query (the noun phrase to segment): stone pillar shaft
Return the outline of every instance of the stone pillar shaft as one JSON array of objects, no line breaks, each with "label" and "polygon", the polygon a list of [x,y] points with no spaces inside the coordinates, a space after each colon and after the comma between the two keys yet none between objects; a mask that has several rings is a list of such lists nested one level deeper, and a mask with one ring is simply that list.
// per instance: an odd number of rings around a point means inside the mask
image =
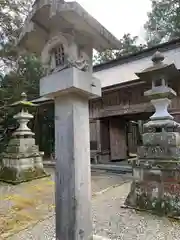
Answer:
[{"label": "stone pillar shaft", "polygon": [[83,97],[74,93],[68,93],[68,94],[55,98],[55,142],[56,164],[56,239],[61,240],[73,240],[90,239],[92,234],[91,211],[91,184],[90,161],[89,121],[88,98]]}]

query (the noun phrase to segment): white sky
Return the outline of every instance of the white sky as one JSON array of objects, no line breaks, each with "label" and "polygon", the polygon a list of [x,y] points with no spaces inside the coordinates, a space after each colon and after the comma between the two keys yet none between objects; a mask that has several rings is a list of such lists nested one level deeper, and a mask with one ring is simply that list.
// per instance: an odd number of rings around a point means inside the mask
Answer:
[{"label": "white sky", "polygon": [[[119,39],[126,33],[130,33],[134,36],[139,36],[141,43],[143,40],[143,26],[147,19],[147,12],[151,10],[151,4],[150,0],[75,0],[78,2],[95,18],[105,27],[113,34]],[[73,0],[66,0],[67,2]]]}]

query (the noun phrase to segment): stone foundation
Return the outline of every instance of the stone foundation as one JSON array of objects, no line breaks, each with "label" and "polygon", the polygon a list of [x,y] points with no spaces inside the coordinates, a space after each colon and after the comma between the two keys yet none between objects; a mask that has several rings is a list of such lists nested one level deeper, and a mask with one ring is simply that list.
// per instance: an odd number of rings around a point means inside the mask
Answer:
[{"label": "stone foundation", "polygon": [[14,168],[3,167],[1,170],[0,175],[0,181],[15,185],[18,184],[36,179],[42,178],[50,176],[43,170],[45,169],[39,168],[33,168],[23,169],[19,171],[18,169]]},{"label": "stone foundation", "polygon": [[[6,182],[12,184],[17,184],[35,179],[41,178],[50,176],[45,172],[45,171],[43,167],[43,161],[42,157],[43,153],[39,153],[39,155],[35,156],[29,156],[26,154],[21,154],[23,153],[19,154],[15,154],[16,158],[13,154],[4,154],[5,157],[2,160],[2,166],[0,172],[0,181]],[[20,158],[17,157],[19,156]]]},{"label": "stone foundation", "polygon": [[43,155],[44,153],[39,151],[39,149],[37,145],[35,145],[35,139],[31,137],[27,138],[23,138],[21,135],[20,138],[12,138],[9,143],[5,151],[2,155],[2,162],[1,164],[2,166],[0,170],[0,181],[6,182],[12,184],[18,184],[23,182],[30,181],[34,179],[41,178],[49,176],[45,171],[43,165]]},{"label": "stone foundation", "polygon": [[176,218],[180,219],[180,171],[176,169],[146,169],[134,168],[134,174],[135,178],[139,172],[139,179],[135,179],[132,184],[130,192],[125,202],[125,206],[134,208],[140,210],[146,210],[155,213],[159,215],[165,215]]}]

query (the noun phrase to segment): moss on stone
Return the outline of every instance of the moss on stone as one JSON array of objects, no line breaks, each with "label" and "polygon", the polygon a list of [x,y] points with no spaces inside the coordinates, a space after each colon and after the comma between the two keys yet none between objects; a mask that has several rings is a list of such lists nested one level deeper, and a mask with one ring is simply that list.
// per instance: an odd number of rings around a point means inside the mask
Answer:
[{"label": "moss on stone", "polygon": [[37,168],[30,168],[27,170],[21,170],[20,172],[18,171],[14,168],[9,168],[5,167],[1,169],[0,176],[0,181],[6,182],[12,184],[18,184],[24,182],[31,181],[31,180],[45,177],[49,177],[50,175],[46,173],[43,169]]},{"label": "moss on stone", "polygon": [[156,214],[161,216],[166,215],[172,217],[180,217],[180,201],[179,194],[178,192],[173,195],[169,191],[168,195],[164,194],[161,196],[153,196],[151,190],[150,192],[145,190],[146,189],[141,188],[141,183],[134,183],[129,195],[128,196],[125,202],[126,206],[132,207],[139,210],[143,210],[149,211]]}]

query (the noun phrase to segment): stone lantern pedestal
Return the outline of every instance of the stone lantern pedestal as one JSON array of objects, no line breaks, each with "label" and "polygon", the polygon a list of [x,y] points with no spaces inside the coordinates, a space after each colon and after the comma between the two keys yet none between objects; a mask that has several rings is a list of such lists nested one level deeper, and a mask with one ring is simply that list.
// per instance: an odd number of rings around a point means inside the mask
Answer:
[{"label": "stone lantern pedestal", "polygon": [[144,124],[144,129],[142,137],[143,141],[143,145],[138,148],[138,158],[133,167],[134,180],[131,186],[130,192],[125,202],[126,206],[135,208],[141,210],[148,210],[158,214],[162,214],[174,217],[180,217],[180,132],[180,124],[174,121],[172,116],[168,113],[167,107],[171,103],[171,99],[177,94],[168,86],[168,79],[176,77],[180,74],[173,64],[167,65],[163,63],[164,57],[158,52],[152,57],[153,66],[136,75],[147,81],[152,81],[152,89],[146,92],[145,91],[145,96],[149,97],[155,108],[155,112],[148,123]]},{"label": "stone lantern pedestal", "polygon": [[2,155],[2,166],[0,172],[0,181],[2,181],[13,184],[17,184],[35,179],[44,177],[48,176],[43,167],[43,161],[42,156],[43,158],[44,153],[39,151],[38,145],[35,145],[34,133],[29,129],[27,125],[29,121],[33,118],[33,115],[29,114],[27,110],[25,110],[25,106],[27,102],[26,100],[26,96],[23,92],[22,99],[23,100],[11,105],[15,106],[18,105],[23,107],[20,112],[13,117],[18,121],[19,125],[18,129],[13,133],[11,138],[5,151]]}]

